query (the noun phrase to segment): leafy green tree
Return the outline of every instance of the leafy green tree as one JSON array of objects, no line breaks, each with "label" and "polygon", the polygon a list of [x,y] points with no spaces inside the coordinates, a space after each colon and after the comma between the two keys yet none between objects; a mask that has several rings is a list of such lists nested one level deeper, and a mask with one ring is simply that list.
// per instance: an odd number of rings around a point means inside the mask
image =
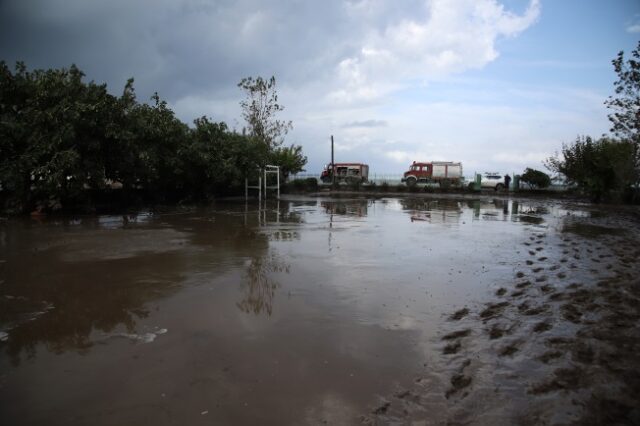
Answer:
[{"label": "leafy green tree", "polygon": [[525,172],[521,175],[520,180],[525,183],[528,184],[530,188],[536,187],[539,188],[546,188],[550,186],[551,181],[549,175],[541,171],[529,168],[526,168]]},{"label": "leafy green tree", "polygon": [[615,91],[615,96],[610,96],[605,103],[609,109],[613,111],[609,116],[612,126],[611,130],[617,137],[629,141],[633,146],[632,156],[634,160],[635,173],[632,179],[635,186],[633,193],[636,199],[640,185],[640,40],[636,48],[632,51],[630,59],[625,60],[624,52],[620,51],[612,63],[619,79],[614,83]]},{"label": "leafy green tree", "polygon": [[640,143],[639,134],[640,136],[640,41],[637,48],[631,52],[631,58],[625,61],[624,52],[620,51],[617,56],[612,62],[619,79],[614,83],[615,91],[615,96],[610,96],[605,103],[613,112],[608,116],[613,125],[611,130],[617,137],[633,140],[636,144]]},{"label": "leafy green tree", "polygon": [[264,143],[271,149],[278,147],[283,143],[284,137],[292,127],[291,121],[286,122],[276,119],[276,114],[284,110],[284,107],[278,103],[278,97],[276,89],[276,81],[274,76],[268,79],[248,77],[244,78],[238,83],[238,87],[245,91],[246,97],[240,104],[242,109],[242,114],[247,124],[247,128],[249,135]]},{"label": "leafy green tree", "polygon": [[265,165],[268,152],[267,147],[263,144],[250,137],[229,131],[226,124],[212,122],[205,117],[194,120],[191,142],[184,152],[186,164],[189,164],[188,179],[189,185],[194,188],[198,196],[205,197],[209,194],[227,192],[230,188],[243,186],[245,177],[254,178],[258,176],[259,165]]},{"label": "leafy green tree", "polygon": [[79,201],[88,197],[87,188],[104,184],[104,159],[102,147],[110,142],[108,129],[114,108],[117,100],[106,92],[106,86],[82,82],[83,73],[74,65],[68,69],[27,72],[25,64],[18,63],[13,74],[5,64],[0,63],[0,180],[3,186],[3,197],[10,210],[24,211],[37,207],[57,206],[64,200]]},{"label": "leafy green tree", "polygon": [[298,173],[304,170],[304,167],[307,162],[307,157],[303,155],[301,146],[297,145],[292,145],[288,147],[281,147],[277,148],[271,153],[270,158],[271,163],[280,167],[281,174],[285,180],[288,179],[289,175]]},{"label": "leafy green tree", "polygon": [[592,197],[596,201],[606,200],[615,201],[620,201],[633,189],[631,185],[635,182],[637,172],[635,168],[634,159],[635,145],[627,140],[618,140],[606,138],[595,140],[588,137],[579,137],[571,144],[563,144],[562,154],[547,159],[546,165],[549,170],[562,174],[567,177],[568,181],[577,185],[579,189]]},{"label": "leafy green tree", "polygon": [[189,129],[186,125],[176,118],[172,110],[168,108],[167,103],[161,100],[156,92],[152,98],[153,104],[139,104],[134,107],[129,114],[129,129],[134,132],[133,143],[133,152],[135,156],[133,160],[134,168],[130,169],[129,178],[136,182],[128,181],[129,186],[133,184],[143,187],[147,193],[153,194],[156,199],[170,199],[174,197],[177,191],[182,191],[185,169],[188,165],[184,164],[184,160],[179,154],[181,149],[188,143]]},{"label": "leafy green tree", "polygon": [[275,79],[243,79],[240,86],[247,91],[248,98],[243,104],[250,130],[247,135],[230,131],[224,123],[215,123],[204,117],[196,120],[192,128],[180,121],[166,103],[156,93],[149,104],[137,102],[132,78],[127,81],[120,97],[108,93],[106,85],[83,81],[84,74],[73,64],[70,68],[28,71],[24,63],[17,63],[13,72],[4,62],[0,62],[0,210],[19,212],[28,212],[37,208],[49,209],[86,207],[90,209],[100,200],[118,199],[126,204],[140,199],[155,202],[172,202],[184,199],[197,201],[241,187],[245,178],[256,178],[260,168],[267,164],[281,165],[284,175],[301,170],[306,161],[299,146],[280,148],[284,136],[292,125],[275,119],[275,114],[284,108],[276,102]]}]

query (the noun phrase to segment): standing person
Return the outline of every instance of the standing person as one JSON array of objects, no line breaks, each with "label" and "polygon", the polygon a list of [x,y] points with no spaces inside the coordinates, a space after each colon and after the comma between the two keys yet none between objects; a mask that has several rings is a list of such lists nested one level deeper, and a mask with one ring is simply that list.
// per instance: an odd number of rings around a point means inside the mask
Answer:
[{"label": "standing person", "polygon": [[510,186],[511,178],[509,174],[505,174],[504,178],[505,186],[506,190],[509,191]]}]

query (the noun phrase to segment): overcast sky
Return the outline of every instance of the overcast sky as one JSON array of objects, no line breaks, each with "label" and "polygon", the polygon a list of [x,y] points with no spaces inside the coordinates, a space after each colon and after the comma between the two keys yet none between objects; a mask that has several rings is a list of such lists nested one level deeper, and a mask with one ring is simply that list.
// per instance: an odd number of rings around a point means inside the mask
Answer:
[{"label": "overcast sky", "polygon": [[336,161],[369,162],[372,173],[401,173],[411,161],[462,161],[466,174],[476,171],[521,172],[525,167],[542,168],[542,160],[579,135],[599,136],[608,131],[607,111],[603,103],[613,92],[614,73],[610,62],[620,50],[631,52],[640,38],[640,2],[636,0],[388,0],[317,1],[289,0],[0,0],[0,58],[6,62],[25,61],[29,68],[67,67],[74,62],[85,72],[87,80],[107,83],[112,94],[120,94],[128,77],[134,77],[139,100],[146,101],[156,90],[186,123],[204,114],[239,130],[243,126],[238,105],[243,95],[236,85],[243,76],[276,76],[280,101],[286,106],[279,118],[293,121],[294,128],[285,141],[302,145],[309,160],[307,172],[318,172],[330,158],[330,134],[336,138]]}]

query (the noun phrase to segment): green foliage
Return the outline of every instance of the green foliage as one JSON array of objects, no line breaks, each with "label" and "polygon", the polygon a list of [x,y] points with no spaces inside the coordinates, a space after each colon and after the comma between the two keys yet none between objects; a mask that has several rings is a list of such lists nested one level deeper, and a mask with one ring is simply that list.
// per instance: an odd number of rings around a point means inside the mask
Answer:
[{"label": "green foliage", "polygon": [[589,137],[579,137],[573,144],[563,144],[562,153],[546,160],[546,167],[567,177],[569,183],[573,183],[596,201],[607,200],[618,201],[622,200],[626,193],[632,189],[633,182],[637,182],[637,170],[634,164],[635,145],[631,142],[626,140],[616,140],[605,138],[594,140]]},{"label": "green foliage", "polygon": [[570,183],[575,183],[579,189],[591,196],[595,200],[628,201],[637,194],[640,181],[640,41],[637,48],[631,52],[631,58],[626,60],[623,51],[619,52],[616,58],[612,61],[618,80],[614,83],[615,95],[609,97],[605,103],[612,111],[608,118],[612,124],[611,132],[619,139],[604,138],[597,140],[587,137],[578,138],[573,144],[563,145],[561,156],[557,154],[546,161],[546,165],[549,170],[565,175]]},{"label": "green foliage", "polygon": [[608,116],[613,125],[611,130],[618,137],[632,140],[637,144],[639,143],[640,127],[640,42],[638,42],[638,47],[631,52],[631,59],[625,61],[624,52],[620,51],[617,56],[612,62],[619,79],[614,83],[615,91],[615,96],[610,96],[605,103],[613,112]]},{"label": "green foliage", "polygon": [[292,127],[291,121],[286,122],[275,119],[276,114],[284,110],[284,107],[278,103],[278,96],[276,90],[276,81],[274,76],[268,79],[248,77],[244,78],[238,83],[238,87],[245,91],[246,97],[241,103],[243,117],[247,123],[249,135],[255,138],[266,145],[271,149],[281,145],[285,136]]},{"label": "green foliage", "polygon": [[292,180],[288,186],[295,191],[300,192],[309,191],[314,192],[312,191],[317,191],[318,187],[318,182],[316,178],[306,178],[304,179],[296,179]]},{"label": "green foliage", "polygon": [[[137,102],[132,78],[127,82],[120,97],[107,93],[107,86],[83,82],[84,74],[77,68],[28,71],[24,63],[17,63],[13,72],[4,62],[0,63],[0,211],[27,212],[36,208],[51,209],[95,205],[93,197],[115,192],[113,188],[123,188],[117,192],[124,202],[141,198],[151,201],[170,202],[186,199],[194,201],[205,200],[213,195],[225,193],[244,184],[244,178],[257,178],[258,168],[270,163],[279,164],[286,175],[300,171],[307,162],[299,146],[275,149],[282,142],[277,139],[291,127],[290,123],[270,122],[253,126],[251,136],[230,131],[225,123],[215,123],[204,117],[197,119],[191,128],[179,120],[165,102],[155,93],[150,104]],[[282,110],[275,93],[275,78],[268,81],[248,79],[243,80],[243,87],[248,90],[255,89],[257,111],[263,112],[262,118],[271,119],[275,112]]]},{"label": "green foliage", "polygon": [[318,180],[315,178],[308,178],[304,181],[306,182],[307,189],[311,191],[317,191],[318,189]]},{"label": "green foliage", "polygon": [[78,201],[88,195],[85,187],[103,187],[106,176],[106,159],[104,153],[107,147],[118,144],[119,136],[113,129],[113,123],[122,117],[118,113],[118,99],[107,93],[106,86],[82,82],[83,73],[74,66],[69,69],[28,72],[23,62],[16,64],[15,73],[11,72],[4,62],[0,62],[0,181],[4,189],[3,196],[11,195],[9,202],[14,209],[21,210],[36,203],[44,207],[57,199],[70,199]]},{"label": "green foliage", "polygon": [[302,146],[292,145],[288,147],[280,147],[276,148],[271,152],[270,159],[270,164],[279,166],[281,174],[286,181],[290,174],[296,174],[303,171],[307,161],[307,157],[302,154]]},{"label": "green foliage", "polygon": [[525,172],[521,175],[520,180],[525,183],[529,185],[530,188],[536,187],[539,188],[546,188],[550,186],[551,182],[550,176],[541,171],[529,168],[526,168]]},{"label": "green foliage", "polygon": [[610,96],[605,103],[612,112],[608,117],[612,124],[611,130],[617,137],[629,142],[632,146],[632,150],[629,154],[633,159],[635,169],[634,178],[635,189],[633,194],[637,194],[640,183],[640,40],[636,48],[632,51],[630,59],[625,60],[624,52],[620,51],[612,63],[618,79],[614,84],[615,96]]}]

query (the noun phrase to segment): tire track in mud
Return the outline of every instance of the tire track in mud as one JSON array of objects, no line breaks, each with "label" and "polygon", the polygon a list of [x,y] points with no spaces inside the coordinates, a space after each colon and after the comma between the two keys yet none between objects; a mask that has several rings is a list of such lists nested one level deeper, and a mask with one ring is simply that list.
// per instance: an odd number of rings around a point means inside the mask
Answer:
[{"label": "tire track in mud", "polygon": [[443,362],[433,366],[448,375],[448,380],[437,374],[426,380],[417,380],[412,389],[403,390],[384,402],[384,409],[363,417],[363,423],[372,424],[404,423],[418,421],[428,424],[458,423],[491,424],[538,424],[542,423],[605,424],[640,424],[640,288],[638,260],[640,256],[640,222],[637,217],[569,217],[543,228],[539,225],[532,227],[523,245],[526,249],[512,282],[495,290],[495,299],[476,309],[465,307],[452,313],[447,321],[454,328],[440,336]]}]

